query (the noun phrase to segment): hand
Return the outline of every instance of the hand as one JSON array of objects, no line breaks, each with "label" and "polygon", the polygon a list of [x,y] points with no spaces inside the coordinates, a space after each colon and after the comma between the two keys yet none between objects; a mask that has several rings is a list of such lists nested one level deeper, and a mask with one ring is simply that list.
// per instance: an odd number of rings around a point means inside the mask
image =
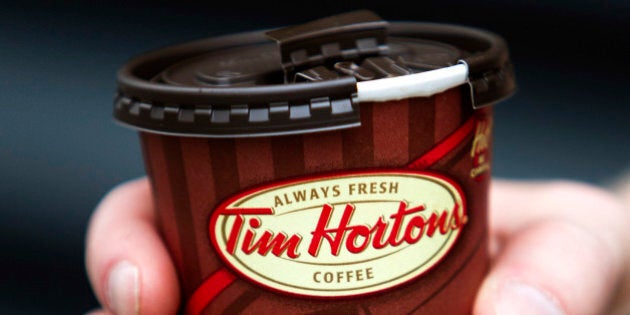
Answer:
[{"label": "hand", "polygon": [[[621,304],[630,302],[630,294],[627,290],[630,284],[628,265],[630,261],[629,213],[613,195],[589,186],[570,182],[537,183],[494,181],[491,191],[490,225],[492,267],[477,296],[474,314],[630,314],[628,307]],[[624,293],[617,292],[623,284],[627,288]]]},{"label": "hand", "polygon": [[[473,314],[630,314],[630,221],[627,209],[611,194],[593,187],[570,182],[552,182],[546,183],[494,181],[491,191],[490,224],[492,267],[479,292]],[[97,208],[90,222],[87,239],[86,266],[94,292],[105,309],[94,312],[104,314],[175,314],[179,303],[179,288],[174,267],[156,228],[149,186],[146,178],[121,185],[106,196]]]}]

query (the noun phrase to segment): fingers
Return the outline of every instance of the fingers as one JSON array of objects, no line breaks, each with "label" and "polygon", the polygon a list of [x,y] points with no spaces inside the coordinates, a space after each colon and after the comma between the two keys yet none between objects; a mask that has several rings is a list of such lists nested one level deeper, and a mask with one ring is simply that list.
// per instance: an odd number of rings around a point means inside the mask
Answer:
[{"label": "fingers", "polygon": [[170,258],[156,229],[151,195],[147,179],[142,179],[123,184],[108,194],[98,206],[90,221],[86,245],[86,264],[88,275],[94,291],[102,305],[110,312],[116,314],[175,314],[179,303],[179,289],[175,270]]},{"label": "fingers", "polygon": [[497,254],[492,270],[482,286],[475,305],[475,314],[603,314],[614,292],[627,260],[623,248],[626,236],[627,218],[621,204],[609,195],[597,189],[582,185],[563,183],[548,183],[544,184],[497,182],[492,187],[490,218],[491,234],[499,239]]},{"label": "fingers", "polygon": [[478,302],[477,314],[601,314],[614,288],[619,269],[618,263],[600,242],[582,228],[560,221],[547,221],[519,231],[519,235],[506,245],[482,288]]},{"label": "fingers", "polygon": [[[613,315],[625,315],[630,314],[630,266],[626,266],[625,276],[622,281],[622,285],[618,289],[610,314]],[[616,181],[611,188],[612,188],[616,195],[620,197],[626,208],[627,213],[630,217],[630,169],[624,172]],[[626,253],[630,255],[630,239],[626,243]],[[625,234],[630,235],[630,231]]]}]

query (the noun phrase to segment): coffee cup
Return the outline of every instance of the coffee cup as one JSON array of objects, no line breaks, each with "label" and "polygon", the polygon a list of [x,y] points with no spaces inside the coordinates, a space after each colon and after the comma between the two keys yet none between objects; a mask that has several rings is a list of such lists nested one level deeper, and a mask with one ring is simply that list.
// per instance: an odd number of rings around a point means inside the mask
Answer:
[{"label": "coffee cup", "polygon": [[150,52],[133,59],[119,71],[114,114],[119,123],[139,130],[146,169],[152,185],[159,227],[180,277],[183,314],[275,313],[308,314],[341,313],[372,314],[395,313],[454,314],[469,313],[477,290],[488,268],[487,245],[487,211],[491,166],[492,106],[514,93],[515,83],[505,41],[490,32],[460,26],[411,22],[386,22],[370,11],[357,11],[285,28],[210,38]]}]

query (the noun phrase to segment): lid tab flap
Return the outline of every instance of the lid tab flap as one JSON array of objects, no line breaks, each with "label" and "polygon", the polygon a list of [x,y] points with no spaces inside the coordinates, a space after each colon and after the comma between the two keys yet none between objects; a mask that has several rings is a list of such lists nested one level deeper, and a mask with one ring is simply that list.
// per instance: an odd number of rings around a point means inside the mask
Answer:
[{"label": "lid tab flap", "polygon": [[290,78],[292,73],[306,68],[331,62],[356,59],[371,56],[376,56],[386,53],[389,49],[387,45],[387,28],[389,24],[373,12],[365,10],[360,10],[321,19],[298,25],[267,32],[266,36],[278,43],[280,49],[282,66],[285,72],[285,77]]}]

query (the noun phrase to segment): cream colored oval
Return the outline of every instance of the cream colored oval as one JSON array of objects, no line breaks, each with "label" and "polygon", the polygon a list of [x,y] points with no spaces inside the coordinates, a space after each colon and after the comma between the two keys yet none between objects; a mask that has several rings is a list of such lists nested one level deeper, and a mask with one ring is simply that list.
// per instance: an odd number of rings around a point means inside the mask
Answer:
[{"label": "cream colored oval", "polygon": [[[294,295],[320,297],[344,297],[373,293],[405,283],[418,277],[440,262],[452,247],[460,234],[462,225],[466,222],[466,210],[461,190],[454,182],[442,176],[425,172],[403,171],[356,172],[301,179],[285,182],[240,194],[221,205],[211,221],[211,237],[216,248],[225,261],[243,276],[256,283],[272,290]],[[332,252],[331,241],[321,241],[316,257],[310,254],[309,250],[324,204],[333,206],[332,214],[327,222],[327,228],[337,227],[348,204],[354,205],[353,215],[348,225],[368,225],[372,228],[381,216],[391,221],[402,203],[409,209],[423,205],[425,209],[412,215],[421,215],[426,219],[434,212],[448,216],[448,223],[455,227],[455,220],[459,220],[461,224],[444,234],[437,232],[431,236],[423,235],[418,242],[411,244],[404,242],[399,245],[377,249],[370,246],[359,253],[352,253],[343,245],[337,254]],[[255,230],[257,237],[266,230],[276,234],[283,232],[289,237],[297,234],[301,239],[296,252],[300,255],[292,260],[285,252],[278,256],[269,253],[262,255],[256,252],[247,254],[240,250],[249,221],[255,217],[263,223]],[[236,249],[233,254],[226,251],[228,239],[235,228],[234,224],[236,216],[229,213],[244,208],[272,208],[273,215],[243,215],[245,224],[239,231]],[[404,216],[403,227],[411,220],[412,214]],[[393,221],[387,226],[387,233],[393,229]],[[307,192],[304,199],[295,192]],[[359,190],[361,184],[365,189]]]}]

